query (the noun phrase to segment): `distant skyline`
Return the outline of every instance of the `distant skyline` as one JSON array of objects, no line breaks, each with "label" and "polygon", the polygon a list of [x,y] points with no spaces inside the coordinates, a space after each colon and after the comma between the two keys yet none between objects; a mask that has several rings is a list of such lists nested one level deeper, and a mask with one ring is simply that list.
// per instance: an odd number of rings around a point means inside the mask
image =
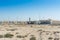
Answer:
[{"label": "distant skyline", "polygon": [[7,21],[5,20],[16,21],[16,20],[19,21],[17,20],[21,21],[25,21],[29,19],[30,16],[31,20],[35,20],[44,19],[50,19],[48,18],[53,19],[60,20],[60,0],[0,0],[0,21],[5,21],[3,20]]}]

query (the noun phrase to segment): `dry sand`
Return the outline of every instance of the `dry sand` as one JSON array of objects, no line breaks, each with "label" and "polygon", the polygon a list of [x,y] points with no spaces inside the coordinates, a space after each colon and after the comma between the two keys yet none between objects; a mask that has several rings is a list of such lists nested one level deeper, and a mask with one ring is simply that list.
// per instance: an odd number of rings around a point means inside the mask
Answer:
[{"label": "dry sand", "polygon": [[[52,32],[55,31],[59,31],[60,33],[60,26],[56,26],[46,25],[19,25],[21,26],[15,25],[0,25],[0,35],[3,35],[9,33],[15,35],[11,38],[0,38],[0,40],[30,40],[32,34],[33,35],[36,37],[36,40],[40,40],[40,34],[39,30],[48,31]],[[26,36],[27,34],[27,37],[21,38],[17,38],[17,35]],[[15,29],[12,31],[10,30]]]}]

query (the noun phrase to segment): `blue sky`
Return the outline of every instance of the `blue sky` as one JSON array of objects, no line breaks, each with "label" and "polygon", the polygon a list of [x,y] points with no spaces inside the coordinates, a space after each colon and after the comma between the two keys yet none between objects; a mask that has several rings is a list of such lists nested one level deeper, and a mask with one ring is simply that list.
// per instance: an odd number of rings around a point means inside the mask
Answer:
[{"label": "blue sky", "polygon": [[35,20],[44,19],[50,19],[48,18],[53,19],[55,19],[60,20],[60,0],[0,0],[0,21],[4,20],[2,21],[7,20],[14,21],[18,20],[21,21],[22,20],[23,21],[28,20],[29,16],[31,19],[31,20]]}]

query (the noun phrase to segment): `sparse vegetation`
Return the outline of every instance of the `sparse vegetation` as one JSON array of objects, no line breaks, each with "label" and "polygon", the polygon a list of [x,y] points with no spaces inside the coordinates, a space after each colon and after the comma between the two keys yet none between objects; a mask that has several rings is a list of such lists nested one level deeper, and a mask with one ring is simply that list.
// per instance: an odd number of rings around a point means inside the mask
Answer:
[{"label": "sparse vegetation", "polygon": [[[55,27],[57,29],[58,26],[50,26],[50,25],[18,25],[18,26],[13,25],[13,27],[4,27],[4,26],[0,27],[1,30],[0,30],[0,38],[2,39],[3,38],[6,40],[8,38],[8,40],[11,40],[10,38],[12,38],[12,40],[21,40],[22,39],[22,40],[28,40],[29,39],[29,40],[38,40],[38,38],[40,38],[40,40],[43,40],[42,38],[39,37],[44,36],[44,38],[47,38],[45,37],[45,34],[46,36],[49,36],[47,39],[49,40],[52,40],[53,38],[56,38],[54,36],[56,33],[59,33],[60,34],[60,31],[58,31],[59,29],[58,30],[54,31],[55,30]],[[52,29],[52,27],[54,28]],[[50,29],[52,29],[52,31]],[[53,34],[51,32],[53,32]],[[10,34],[11,32],[12,34]],[[16,39],[14,39],[15,37]],[[49,30],[46,30],[49,29]],[[56,39],[53,39],[56,40]],[[48,28],[46,29],[46,28]],[[50,35],[52,35],[50,36]],[[8,31],[7,31],[8,30]],[[44,35],[43,34],[44,34]],[[59,35],[58,35],[59,36]],[[36,37],[35,37],[36,36]]]},{"label": "sparse vegetation", "polygon": [[11,31],[15,31],[17,29],[10,29]]},{"label": "sparse vegetation", "polygon": [[11,38],[15,35],[11,34],[8,34],[8,33],[3,36],[6,38]]},{"label": "sparse vegetation", "polygon": [[36,38],[35,37],[31,37],[30,40],[36,40]]},{"label": "sparse vegetation", "polygon": [[52,40],[54,38],[50,37],[48,39]]},{"label": "sparse vegetation", "polygon": [[18,35],[17,34],[17,38],[24,38],[24,36]]},{"label": "sparse vegetation", "polygon": [[17,29],[7,29],[7,31],[15,31]]},{"label": "sparse vegetation", "polygon": [[16,34],[19,34],[17,31]]},{"label": "sparse vegetation", "polygon": [[3,38],[3,35],[0,35],[0,38]]}]

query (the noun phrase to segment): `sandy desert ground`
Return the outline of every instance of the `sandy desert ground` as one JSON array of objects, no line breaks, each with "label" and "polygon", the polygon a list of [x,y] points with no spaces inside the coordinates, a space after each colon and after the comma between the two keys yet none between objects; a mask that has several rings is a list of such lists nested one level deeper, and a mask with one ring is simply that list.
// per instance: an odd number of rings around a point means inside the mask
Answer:
[{"label": "sandy desert ground", "polygon": [[[0,25],[0,40],[30,40],[30,38],[35,37],[36,39],[37,40],[48,40],[48,37],[57,38],[59,38],[60,36],[59,37],[60,33],[57,37],[54,36],[56,35],[52,33],[56,32],[60,32],[60,26],[47,25],[18,25],[20,26],[16,25]],[[6,34],[11,34],[14,35],[10,37],[8,36],[7,38]],[[42,33],[42,34],[41,35],[41,33]],[[57,36],[57,33],[56,34]]]}]

